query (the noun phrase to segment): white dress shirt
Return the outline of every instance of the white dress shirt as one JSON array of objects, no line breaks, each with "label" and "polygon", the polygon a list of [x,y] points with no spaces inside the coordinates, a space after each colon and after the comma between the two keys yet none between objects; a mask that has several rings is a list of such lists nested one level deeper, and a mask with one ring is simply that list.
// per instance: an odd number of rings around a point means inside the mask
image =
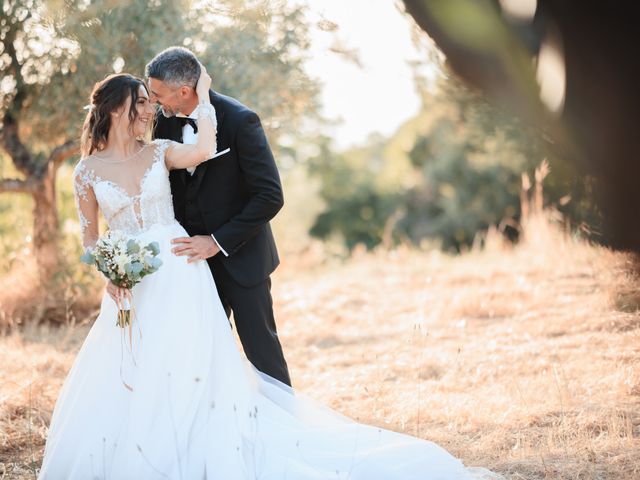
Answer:
[{"label": "white dress shirt", "polygon": [[[193,144],[197,143],[197,133],[195,133],[193,128],[190,124],[186,123],[183,127],[182,134],[183,144]],[[194,118],[197,122],[198,114],[198,105],[195,109],[189,116],[178,114],[175,116]],[[211,236],[222,253],[228,258],[228,254],[219,243],[212,233]],[[187,167],[186,169],[189,174],[193,175],[197,167]]]}]

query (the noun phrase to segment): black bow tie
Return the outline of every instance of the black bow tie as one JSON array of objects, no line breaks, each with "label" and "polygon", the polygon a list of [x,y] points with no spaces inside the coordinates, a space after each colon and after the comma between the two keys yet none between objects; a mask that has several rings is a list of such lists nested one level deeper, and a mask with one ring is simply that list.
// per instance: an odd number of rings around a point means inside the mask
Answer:
[{"label": "black bow tie", "polygon": [[191,125],[194,131],[194,134],[198,132],[197,124],[195,119],[187,117],[176,117],[179,121],[181,126],[183,127],[187,124]]}]

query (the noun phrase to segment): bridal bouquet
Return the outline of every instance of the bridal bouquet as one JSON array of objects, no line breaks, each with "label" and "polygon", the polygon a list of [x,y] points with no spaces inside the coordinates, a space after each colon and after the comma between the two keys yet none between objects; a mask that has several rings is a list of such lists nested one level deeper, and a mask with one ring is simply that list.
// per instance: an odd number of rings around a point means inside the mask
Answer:
[{"label": "bridal bouquet", "polygon": [[[81,261],[90,265],[95,265],[99,271],[113,283],[119,287],[129,289],[141,281],[143,277],[157,271],[163,262],[157,257],[159,253],[159,246],[156,241],[143,246],[138,240],[127,237],[124,233],[117,231],[108,231],[106,235],[100,238],[93,249],[89,250],[81,257]],[[116,325],[123,328],[131,323],[131,306],[126,298],[124,303],[119,306]]]}]

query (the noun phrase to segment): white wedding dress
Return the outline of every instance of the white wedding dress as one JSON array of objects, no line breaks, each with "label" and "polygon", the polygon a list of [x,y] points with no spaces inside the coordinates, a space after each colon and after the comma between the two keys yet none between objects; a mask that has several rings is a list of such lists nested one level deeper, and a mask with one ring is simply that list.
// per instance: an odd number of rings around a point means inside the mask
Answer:
[{"label": "white wedding dress", "polygon": [[[283,384],[257,371],[239,352],[230,325],[218,297],[214,281],[205,260],[189,264],[185,257],[172,254],[170,240],[188,234],[174,218],[170,188],[164,156],[169,141],[159,140],[148,144],[134,161],[119,170],[90,157],[81,160],[75,169],[75,186],[84,238],[97,234],[96,218],[87,218],[83,205],[91,201],[97,202],[111,230],[120,230],[145,242],[158,241],[163,266],[132,289],[135,314],[131,349],[127,331],[116,326],[116,303],[105,293],[99,314],[79,352],[64,383],[54,409],[39,478],[50,480],[127,479],[242,480],[319,480],[340,479],[363,480],[461,479],[494,477],[488,470],[465,468],[461,462],[434,443],[376,427],[358,424],[292,390]],[[138,178],[138,192],[129,188],[133,178]]]}]

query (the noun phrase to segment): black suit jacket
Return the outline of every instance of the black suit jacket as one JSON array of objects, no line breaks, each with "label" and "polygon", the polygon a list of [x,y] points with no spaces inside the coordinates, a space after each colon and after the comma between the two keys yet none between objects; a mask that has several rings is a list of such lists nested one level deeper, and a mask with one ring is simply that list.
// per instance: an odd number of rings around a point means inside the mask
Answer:
[{"label": "black suit jacket", "polygon": [[[257,114],[233,98],[210,91],[210,100],[216,110],[217,122],[217,152],[230,148],[230,152],[204,162],[197,167],[193,179],[187,179],[188,172],[184,169],[170,171],[170,181],[176,218],[183,225],[190,235],[213,234],[220,245],[230,255],[226,258],[222,252],[216,255],[237,283],[248,288],[265,280],[279,264],[278,254],[269,222],[283,206],[283,194],[278,171],[271,150]],[[165,118],[160,111],[156,118],[153,136],[182,142],[182,127],[177,117]],[[200,225],[187,227],[185,220],[185,209],[190,197],[186,188],[195,188],[195,202],[201,216]]]}]

